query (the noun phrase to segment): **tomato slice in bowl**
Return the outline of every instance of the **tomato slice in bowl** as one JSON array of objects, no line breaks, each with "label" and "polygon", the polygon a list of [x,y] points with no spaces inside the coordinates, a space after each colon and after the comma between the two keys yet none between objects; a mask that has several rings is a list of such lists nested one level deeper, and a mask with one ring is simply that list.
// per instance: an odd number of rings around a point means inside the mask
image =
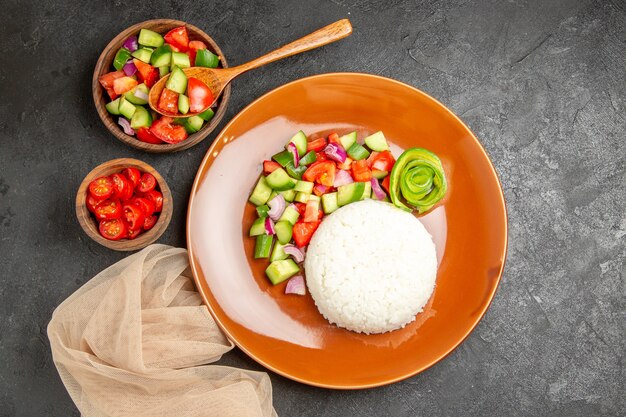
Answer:
[{"label": "tomato slice in bowl", "polygon": [[146,230],[146,231],[151,229],[156,223],[158,219],[158,216],[154,215],[151,216],[147,217],[146,217],[144,222],[143,229]]},{"label": "tomato slice in bowl", "polygon": [[122,217],[122,206],[119,200],[104,200],[97,205],[95,209],[95,217],[99,220],[110,220]]},{"label": "tomato slice in bowl", "polygon": [[176,49],[181,52],[187,52],[189,45],[189,41],[188,34],[187,30],[185,26],[181,26],[173,29],[168,32],[164,37],[165,42],[166,42]]},{"label": "tomato slice in bowl", "polygon": [[102,236],[107,239],[112,240],[118,240],[127,236],[127,227],[125,222],[122,219],[118,218],[117,219],[105,220],[100,221],[99,226],[99,231]]},{"label": "tomato slice in bowl", "polygon": [[91,182],[88,187],[90,193],[94,198],[102,200],[109,198],[114,192],[114,185],[110,177],[103,176],[96,179]]},{"label": "tomato slice in bowl", "polygon": [[157,182],[155,177],[151,174],[146,172],[142,175],[140,180],[137,186],[137,191],[141,193],[146,193],[154,189],[155,189]]},{"label": "tomato slice in bowl", "polygon": [[176,92],[167,88],[164,88],[159,97],[159,100],[157,106],[159,110],[165,113],[175,115],[178,113],[178,108],[179,94]]},{"label": "tomato slice in bowl", "polygon": [[132,196],[134,187],[131,181],[123,174],[115,173],[110,176],[111,179],[114,185],[114,189],[113,198],[123,201],[129,200]]},{"label": "tomato slice in bowl", "polygon": [[131,204],[123,204],[123,216],[126,221],[129,229],[134,230],[138,230],[142,228],[145,220],[145,216],[141,208],[135,205]]},{"label": "tomato slice in bowl", "polygon": [[162,193],[157,190],[152,190],[144,194],[143,197],[152,201],[155,205],[155,212],[161,212],[163,207],[163,197]]},{"label": "tomato slice in bowl", "polygon": [[128,180],[133,184],[133,188],[136,187],[141,177],[141,173],[138,168],[131,167],[125,168],[122,172]]},{"label": "tomato slice in bowl", "polygon": [[156,207],[154,202],[144,197],[136,197],[131,200],[131,203],[139,207],[143,212],[146,218],[152,216],[155,211]]},{"label": "tomato slice in bowl", "polygon": [[172,144],[178,143],[186,139],[188,135],[184,127],[173,123],[174,119],[170,117],[163,116],[152,124],[150,131],[156,137],[164,142]]},{"label": "tomato slice in bowl", "polygon": [[187,91],[189,99],[189,110],[193,113],[200,113],[210,107],[214,100],[214,97],[211,90],[205,83],[194,77],[190,77],[188,80]]},{"label": "tomato slice in bowl", "polygon": [[136,135],[138,139],[144,142],[154,144],[163,144],[164,142],[153,134],[149,128],[145,127],[141,127],[136,131]]},{"label": "tomato slice in bowl", "polygon": [[90,193],[88,193],[86,201],[86,205],[88,209],[91,213],[95,213],[96,206],[101,202],[105,200],[96,198]]}]

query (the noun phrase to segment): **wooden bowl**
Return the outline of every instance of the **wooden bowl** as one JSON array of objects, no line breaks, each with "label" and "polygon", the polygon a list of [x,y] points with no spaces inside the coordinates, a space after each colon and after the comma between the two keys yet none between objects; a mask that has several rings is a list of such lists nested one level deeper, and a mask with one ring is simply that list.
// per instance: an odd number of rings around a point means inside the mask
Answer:
[{"label": "wooden bowl", "polygon": [[227,86],[217,101],[217,107],[214,117],[196,133],[192,134],[184,141],[174,144],[151,144],[140,141],[136,137],[125,134],[117,122],[117,116],[113,116],[106,110],[105,105],[110,100],[98,80],[100,76],[114,70],[112,64],[115,54],[129,36],[137,35],[142,28],[148,29],[163,34],[176,27],[186,25],[190,40],[199,40],[207,44],[207,48],[220,57],[221,67],[228,67],[226,59],[221,50],[212,38],[197,27],[181,21],[168,19],[156,19],[142,22],[134,25],[121,32],[108,44],[101,54],[96,64],[92,80],[92,89],[94,102],[100,118],[107,128],[117,139],[131,146],[148,152],[159,153],[175,152],[190,148],[205,139],[217,126],[225,114],[231,92],[231,87]]},{"label": "wooden bowl", "polygon": [[[76,197],[76,213],[78,221],[86,234],[98,243],[108,248],[120,251],[132,251],[141,249],[156,241],[166,230],[171,220],[173,209],[173,202],[171,192],[163,177],[151,166],[139,160],[128,158],[119,158],[103,163],[92,170],[84,179],[79,187]],[[93,215],[87,208],[86,201],[89,184],[96,178],[117,173],[128,167],[134,167],[143,172],[148,172],[156,178],[159,189],[163,196],[163,207],[156,224],[149,230],[141,234],[133,240],[123,239],[117,241],[109,240],[101,236],[99,232],[98,223]]]}]

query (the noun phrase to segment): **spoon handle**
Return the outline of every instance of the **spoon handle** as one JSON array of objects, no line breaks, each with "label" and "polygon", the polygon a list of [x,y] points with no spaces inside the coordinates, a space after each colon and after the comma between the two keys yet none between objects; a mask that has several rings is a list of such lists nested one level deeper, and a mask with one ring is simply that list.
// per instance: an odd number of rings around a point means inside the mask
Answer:
[{"label": "spoon handle", "polygon": [[310,50],[336,41],[348,36],[352,33],[352,27],[349,19],[342,19],[288,44],[266,54],[247,63],[231,68],[233,74],[233,78],[244,72],[284,58]]}]

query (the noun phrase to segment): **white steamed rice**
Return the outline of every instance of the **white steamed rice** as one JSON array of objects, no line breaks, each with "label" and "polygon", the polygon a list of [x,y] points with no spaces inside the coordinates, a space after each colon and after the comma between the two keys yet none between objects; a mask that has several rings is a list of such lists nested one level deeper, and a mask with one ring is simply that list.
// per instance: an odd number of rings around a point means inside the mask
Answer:
[{"label": "white steamed rice", "polygon": [[401,328],[412,321],[431,297],[435,284],[437,269],[435,246],[430,235],[421,223],[411,214],[389,204],[368,199],[345,206],[325,218],[311,240],[305,259],[305,269],[307,286],[321,314],[330,322],[352,331],[367,333],[381,333]]}]

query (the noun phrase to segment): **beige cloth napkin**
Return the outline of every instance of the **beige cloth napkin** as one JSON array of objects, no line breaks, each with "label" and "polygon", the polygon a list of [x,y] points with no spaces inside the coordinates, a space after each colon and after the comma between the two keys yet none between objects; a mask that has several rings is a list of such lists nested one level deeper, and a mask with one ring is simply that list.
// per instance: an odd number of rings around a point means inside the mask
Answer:
[{"label": "beige cloth napkin", "polygon": [[271,383],[267,374],[208,364],[233,348],[233,344],[221,333],[195,289],[189,268],[186,250],[162,245],[152,245],[141,251],[124,259],[103,271],[75,292],[54,311],[48,330],[54,362],[65,386],[82,415],[88,417],[128,416],[136,417],[179,416],[193,417],[200,416],[276,416],[272,403]]}]

